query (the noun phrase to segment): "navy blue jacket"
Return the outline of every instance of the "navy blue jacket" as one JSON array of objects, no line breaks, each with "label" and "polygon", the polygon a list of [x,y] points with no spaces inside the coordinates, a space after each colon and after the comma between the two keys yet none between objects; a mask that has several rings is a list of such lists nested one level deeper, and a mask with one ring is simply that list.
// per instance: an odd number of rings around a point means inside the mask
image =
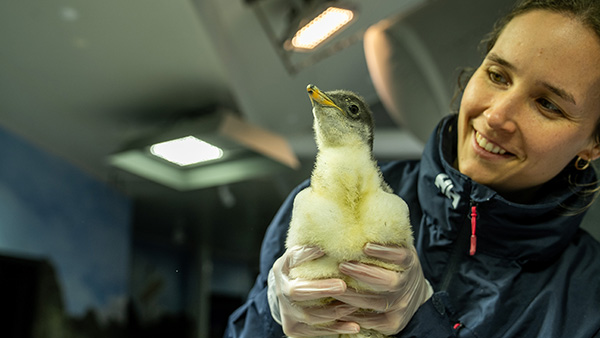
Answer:
[{"label": "navy blue jacket", "polygon": [[[452,167],[456,146],[456,118],[452,115],[442,121],[427,144],[421,160],[394,162],[382,166],[383,175],[392,189],[408,203],[415,237],[415,243],[424,272],[436,292],[432,298],[419,308],[407,326],[397,337],[600,337],[600,244],[579,227],[584,214],[572,212],[581,208],[590,200],[583,193],[584,187],[576,188],[567,182],[569,177],[580,183],[594,183],[597,177],[591,169],[581,172],[568,167],[542,188],[534,204],[519,204],[508,201],[489,188],[474,182]],[[295,195],[310,183],[305,182],[291,193],[268,228],[262,247],[259,275],[246,303],[230,316],[226,337],[279,338],[284,336],[281,327],[271,318],[267,298],[267,275],[275,260],[283,254],[285,239]],[[470,240],[475,231],[476,244]]]}]

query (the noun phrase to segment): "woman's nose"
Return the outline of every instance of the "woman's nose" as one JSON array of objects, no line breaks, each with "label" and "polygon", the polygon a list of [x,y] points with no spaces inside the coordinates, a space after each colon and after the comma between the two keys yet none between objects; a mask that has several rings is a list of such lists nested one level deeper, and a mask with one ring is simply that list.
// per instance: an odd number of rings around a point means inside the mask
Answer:
[{"label": "woman's nose", "polygon": [[516,119],[519,109],[518,100],[514,96],[504,92],[504,95],[499,95],[493,99],[483,114],[486,119],[489,126],[492,129],[511,133],[515,131],[517,127],[517,123]]}]

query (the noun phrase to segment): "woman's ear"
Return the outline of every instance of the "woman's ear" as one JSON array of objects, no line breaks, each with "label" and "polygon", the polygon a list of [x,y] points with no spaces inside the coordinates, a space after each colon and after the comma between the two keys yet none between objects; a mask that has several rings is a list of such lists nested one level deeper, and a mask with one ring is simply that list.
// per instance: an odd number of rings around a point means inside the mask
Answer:
[{"label": "woman's ear", "polygon": [[600,156],[600,144],[596,143],[595,143],[593,147],[590,149],[586,149],[578,153],[577,156],[578,156],[585,160],[589,160],[592,161],[598,159]]}]

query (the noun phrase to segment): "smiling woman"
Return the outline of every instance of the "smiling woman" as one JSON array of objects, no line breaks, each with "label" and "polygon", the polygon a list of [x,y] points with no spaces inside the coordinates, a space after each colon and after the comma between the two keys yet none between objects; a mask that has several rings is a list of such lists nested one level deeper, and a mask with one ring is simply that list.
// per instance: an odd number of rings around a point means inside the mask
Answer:
[{"label": "smiling woman", "polygon": [[600,68],[600,46],[597,35],[574,18],[562,14],[536,10],[517,17],[506,25],[481,65],[473,75],[464,92],[459,114],[458,131],[458,169],[477,182],[493,188],[507,197],[524,201],[534,196],[534,192],[543,184],[558,174],[576,156],[588,161],[598,158],[600,151],[595,135],[600,113]]}]

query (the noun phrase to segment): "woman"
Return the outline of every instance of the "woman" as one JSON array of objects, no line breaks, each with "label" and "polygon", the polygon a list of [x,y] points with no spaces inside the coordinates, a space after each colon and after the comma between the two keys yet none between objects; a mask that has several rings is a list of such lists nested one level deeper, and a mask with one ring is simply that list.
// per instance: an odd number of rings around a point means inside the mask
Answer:
[{"label": "woman", "polygon": [[[293,198],[308,182],[297,188],[285,202],[266,234],[261,255],[261,272],[246,304],[231,316],[226,337],[253,337],[312,336],[357,332],[360,327],[370,328],[401,337],[600,337],[600,244],[579,228],[585,207],[591,203],[597,179],[589,163],[600,156],[600,3],[596,0],[526,0],[520,2],[506,18],[500,21],[490,36],[486,57],[464,89],[458,116],[444,118],[429,140],[421,160],[392,163],[381,168],[386,180],[398,195],[408,203],[415,235],[415,246],[407,248],[386,247],[372,243],[365,247],[365,254],[406,266],[406,270],[400,273],[353,262],[341,263],[340,271],[371,285],[380,293],[355,294],[341,280],[301,281],[286,278],[289,267],[323,255],[317,248],[283,248]],[[293,302],[332,296],[340,301],[325,308],[301,308]],[[355,314],[357,308],[375,309],[370,313]],[[326,327],[317,324],[335,321]]]}]

